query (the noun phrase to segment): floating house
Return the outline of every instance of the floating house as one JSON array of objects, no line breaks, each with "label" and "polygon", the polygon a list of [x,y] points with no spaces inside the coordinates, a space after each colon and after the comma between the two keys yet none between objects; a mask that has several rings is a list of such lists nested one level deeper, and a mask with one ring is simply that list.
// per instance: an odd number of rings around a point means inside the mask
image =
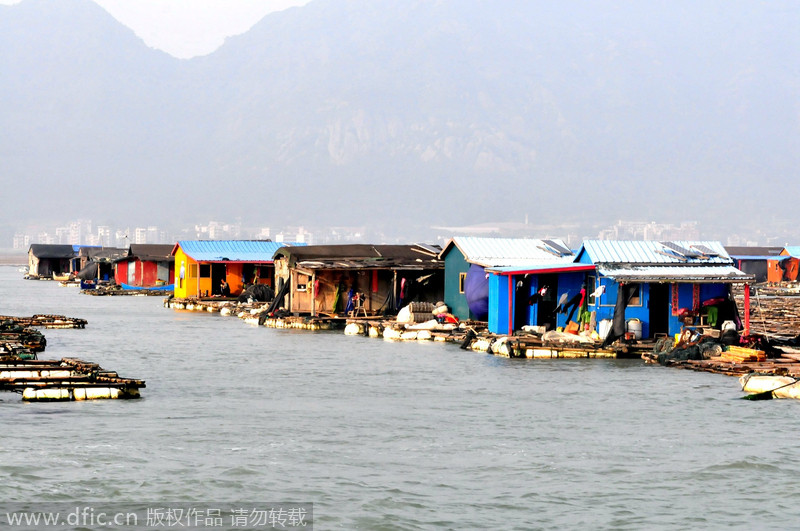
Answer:
[{"label": "floating house", "polygon": [[[741,325],[730,291],[731,283],[746,284],[754,282],[754,277],[736,268],[733,260],[718,241],[605,241],[595,240],[585,242],[575,261],[594,264],[597,268],[596,282],[590,289],[603,289],[604,293],[593,300],[588,312],[595,312],[597,324],[604,320],[635,320],[634,334],[647,338],[655,337],[660,334],[673,335],[680,332],[685,324],[719,328],[723,321],[731,320]],[[641,324],[641,331],[636,330]]]},{"label": "floating house", "polygon": [[[490,268],[514,267],[525,268],[535,264],[543,265],[570,262],[574,259],[574,255],[567,245],[561,240],[521,239],[474,237],[454,237],[446,244],[439,257],[445,263],[445,292],[444,301],[455,316],[462,320],[473,320],[484,321],[498,318],[497,311],[490,317],[489,292],[489,283],[490,275],[486,270]],[[548,302],[553,295],[552,292],[546,295]],[[538,321],[535,315],[532,320]]]},{"label": "floating house", "polygon": [[114,271],[115,261],[123,256],[127,253],[127,249],[107,247],[102,247],[84,246],[79,249],[77,258],[78,266],[78,278],[82,280],[107,281],[113,279],[115,275]]},{"label": "floating house", "polygon": [[781,250],[780,257],[768,261],[768,282],[774,283],[785,282],[793,282],[798,280],[798,269],[800,269],[800,246],[788,246]]},{"label": "floating house", "polygon": [[77,251],[76,246],[70,245],[36,244],[32,244],[29,249],[28,256],[29,260],[28,269],[28,278],[52,278],[55,276],[67,275],[77,270],[77,261],[76,263]]},{"label": "floating house", "polygon": [[258,284],[273,286],[274,272],[272,255],[281,247],[303,245],[303,243],[275,242],[264,240],[199,240],[195,241],[178,241],[173,248],[171,254],[174,258],[174,294],[176,298],[203,297],[221,294],[220,287],[223,278],[228,282],[231,295],[239,295],[247,286]]},{"label": "floating house", "polygon": [[444,297],[443,263],[438,259],[441,248],[422,244],[408,245],[385,245],[351,244],[347,245],[314,245],[303,247],[283,247],[274,253],[278,302],[283,298],[283,307],[290,313],[316,316],[396,314],[401,307],[413,301],[435,303]]},{"label": "floating house", "polygon": [[174,246],[169,244],[131,244],[126,254],[115,262],[114,280],[116,284],[144,288],[163,286],[171,284],[175,275],[175,257],[171,254]]},{"label": "floating house", "polygon": [[[545,285],[556,286],[558,297],[554,313],[549,306],[527,311],[529,325],[541,324],[541,311],[553,318],[548,328],[573,326],[580,330],[596,330],[603,337],[615,334],[630,332],[636,337],[648,338],[679,333],[685,324],[718,327],[727,320],[741,323],[730,293],[731,283],[751,283],[755,277],[736,268],[734,262],[719,242],[678,242],[593,240],[584,242],[572,264],[553,265],[549,271],[539,267],[494,270],[495,282],[490,285],[490,302],[496,309],[497,317],[489,322],[489,329],[496,333],[513,333],[519,326],[520,305],[538,306],[537,290]],[[530,275],[529,288],[519,283],[523,275]],[[745,289],[745,307],[749,305],[749,290]],[[744,329],[749,329],[749,315],[745,315]]]},{"label": "floating house", "polygon": [[770,275],[770,269],[775,270],[780,261],[784,248],[780,247],[756,246],[726,246],[725,251],[734,261],[734,265],[743,272],[754,275],[754,283],[761,283],[770,282],[770,276],[776,277],[776,271]]}]

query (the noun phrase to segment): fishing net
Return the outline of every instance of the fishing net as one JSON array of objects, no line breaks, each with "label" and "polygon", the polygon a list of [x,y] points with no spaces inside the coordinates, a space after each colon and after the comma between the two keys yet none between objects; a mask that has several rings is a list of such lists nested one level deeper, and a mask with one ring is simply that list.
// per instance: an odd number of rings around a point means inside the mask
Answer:
[{"label": "fishing net", "polygon": [[674,362],[680,361],[709,359],[713,356],[718,356],[722,351],[722,345],[716,340],[709,338],[703,338],[699,342],[692,344],[687,344],[676,346],[674,340],[669,337],[665,337],[658,340],[654,346],[653,351],[653,355],[660,365],[665,365]]}]

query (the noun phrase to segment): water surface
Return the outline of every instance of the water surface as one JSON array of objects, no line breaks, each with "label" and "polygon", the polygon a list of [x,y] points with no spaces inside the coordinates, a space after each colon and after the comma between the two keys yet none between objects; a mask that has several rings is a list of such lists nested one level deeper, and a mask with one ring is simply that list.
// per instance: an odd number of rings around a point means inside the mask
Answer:
[{"label": "water surface", "polygon": [[25,404],[16,393],[0,393],[0,499],[10,502],[96,501],[109,503],[287,501],[314,503],[315,529],[787,529],[800,524],[800,447],[797,436],[798,401],[744,401],[735,378],[646,365],[638,360],[511,360],[460,350],[456,344],[390,342],[332,332],[277,330],[248,325],[236,318],[164,309],[161,297],[92,297],[53,282],[25,281],[15,267],[0,267],[0,314],[26,316],[38,313],[58,313],[89,320],[85,330],[45,330],[48,346],[40,358],[78,357],[148,382],[141,400]]}]

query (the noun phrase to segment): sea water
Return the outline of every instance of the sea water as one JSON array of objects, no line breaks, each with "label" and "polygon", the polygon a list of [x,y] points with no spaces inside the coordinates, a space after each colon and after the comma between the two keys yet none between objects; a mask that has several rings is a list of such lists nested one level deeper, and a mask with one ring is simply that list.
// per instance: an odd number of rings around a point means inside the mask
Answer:
[{"label": "sea water", "polygon": [[[0,503],[8,507],[60,508],[73,503],[118,507],[187,504],[197,507],[312,504],[315,529],[783,529],[800,526],[800,446],[797,435],[800,402],[791,400],[745,401],[736,378],[648,365],[639,360],[536,360],[506,359],[460,349],[457,344],[387,341],[333,332],[278,330],[250,325],[235,317],[164,309],[162,297],[90,296],[52,281],[26,281],[16,267],[0,267],[0,315],[62,314],[89,320],[83,330],[44,330],[48,346],[39,359],[77,357],[129,377],[147,380],[142,399],[55,403],[26,403],[15,393],[0,393]],[[226,519],[218,529],[246,528]],[[79,529],[104,528],[83,523]]]}]

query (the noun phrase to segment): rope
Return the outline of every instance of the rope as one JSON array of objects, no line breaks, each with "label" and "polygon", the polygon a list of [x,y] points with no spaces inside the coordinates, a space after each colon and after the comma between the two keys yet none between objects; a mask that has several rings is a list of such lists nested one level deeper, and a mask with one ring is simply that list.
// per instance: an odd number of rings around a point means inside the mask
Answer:
[{"label": "rope", "polygon": [[766,328],[766,324],[763,310],[761,306],[759,292],[758,288],[755,288],[755,290],[756,298],[760,316],[762,321],[763,330],[764,336],[769,335]]}]

